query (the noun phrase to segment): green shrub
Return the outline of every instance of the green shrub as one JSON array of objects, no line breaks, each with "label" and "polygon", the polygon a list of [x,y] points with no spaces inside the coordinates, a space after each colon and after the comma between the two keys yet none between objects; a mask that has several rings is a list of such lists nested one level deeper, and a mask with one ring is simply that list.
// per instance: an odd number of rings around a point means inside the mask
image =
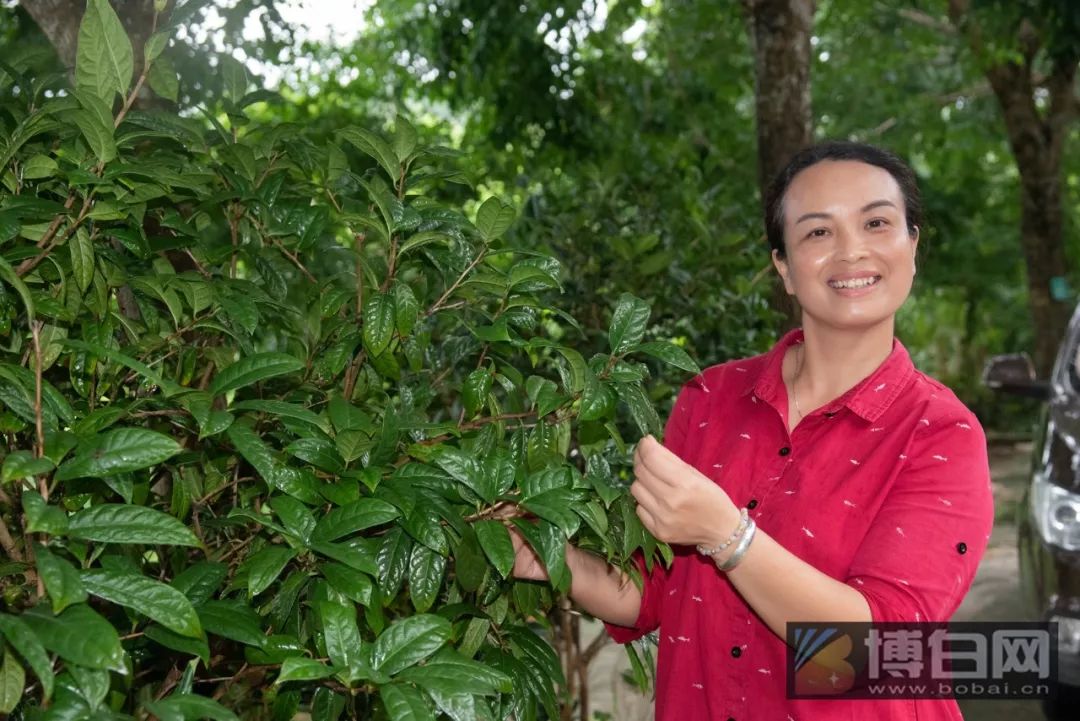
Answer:
[{"label": "green shrub", "polygon": [[[2,585],[0,711],[21,718],[290,719],[303,707],[316,719],[527,719],[556,715],[563,681],[559,658],[537,629],[570,583],[561,551],[567,538],[622,565],[637,549],[671,558],[640,526],[617,470],[629,460],[616,415],[626,409],[638,431],[660,433],[660,420],[643,386],[649,374],[641,353],[696,373],[691,359],[673,344],[644,342],[650,307],[629,294],[618,298],[609,331],[610,351],[587,359],[572,347],[581,329],[551,298],[561,285],[557,260],[507,246],[502,238],[516,212],[497,198],[459,208],[442,200],[444,184],[466,182],[447,148],[424,146],[403,117],[390,137],[361,127],[342,128],[331,143],[315,143],[300,126],[259,124],[242,70],[227,65],[221,113],[141,110],[135,102],[147,89],[175,101],[178,82],[168,62],[169,29],[160,31],[136,54],[107,0],[89,1],[73,83],[4,65],[0,224],[0,410]],[[509,524],[516,526],[550,566],[552,586],[512,580]]]}]

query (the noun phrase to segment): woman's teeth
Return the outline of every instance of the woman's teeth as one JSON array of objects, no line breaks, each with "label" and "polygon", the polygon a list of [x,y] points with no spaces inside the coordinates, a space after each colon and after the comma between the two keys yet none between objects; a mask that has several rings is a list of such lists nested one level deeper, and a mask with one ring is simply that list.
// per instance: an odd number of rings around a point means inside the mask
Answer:
[{"label": "woman's teeth", "polygon": [[863,278],[844,281],[829,281],[828,286],[839,289],[844,288],[848,288],[849,289],[866,287],[874,284],[880,280],[881,276],[872,276],[874,277]]}]

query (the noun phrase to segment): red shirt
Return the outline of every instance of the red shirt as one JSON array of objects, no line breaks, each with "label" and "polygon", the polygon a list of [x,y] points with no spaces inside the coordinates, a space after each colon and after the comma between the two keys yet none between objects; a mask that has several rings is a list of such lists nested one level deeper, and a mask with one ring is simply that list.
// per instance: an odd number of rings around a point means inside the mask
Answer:
[{"label": "red shirt", "polygon": [[[914,368],[905,346],[895,339],[891,354],[872,374],[842,396],[807,415],[789,436],[786,421],[789,398],[780,374],[785,349],[804,339],[801,329],[790,331],[767,354],[712,366],[683,386],[666,425],[664,445],[724,488],[736,506],[754,506],[750,513],[760,528],[791,553],[864,594],[874,621],[947,621],[970,587],[992,531],[993,509],[985,436],[979,422],[948,388]],[[786,692],[786,643],[768,628],[714,563],[689,547],[678,547],[670,570],[657,565],[645,581],[640,612],[634,628],[607,625],[610,635],[622,644],[659,628],[656,694],[656,721],[802,721],[963,719],[954,699],[788,699]]]}]

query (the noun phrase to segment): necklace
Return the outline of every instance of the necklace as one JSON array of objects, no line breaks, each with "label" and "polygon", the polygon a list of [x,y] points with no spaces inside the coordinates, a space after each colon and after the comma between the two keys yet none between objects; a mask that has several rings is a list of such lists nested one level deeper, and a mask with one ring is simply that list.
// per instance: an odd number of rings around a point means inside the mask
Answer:
[{"label": "necklace", "polygon": [[801,343],[797,350],[798,354],[798,358],[796,371],[793,377],[791,386],[792,390],[792,394],[797,412],[801,421],[804,416],[799,404],[796,387],[797,381],[801,374],[803,359],[803,346]]}]

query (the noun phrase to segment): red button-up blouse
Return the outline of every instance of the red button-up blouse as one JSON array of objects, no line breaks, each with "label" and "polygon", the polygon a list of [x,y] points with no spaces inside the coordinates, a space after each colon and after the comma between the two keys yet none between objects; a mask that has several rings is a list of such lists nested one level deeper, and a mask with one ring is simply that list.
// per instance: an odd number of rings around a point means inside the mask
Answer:
[{"label": "red button-up blouse", "polygon": [[[802,330],[789,331],[767,354],[712,366],[683,386],[666,426],[664,445],[724,488],[736,505],[749,507],[758,526],[789,551],[825,573],[852,586],[866,597],[874,621],[948,621],[970,586],[991,534],[993,510],[985,436],[979,422],[949,389],[916,369],[899,339],[883,365],[845,394],[806,416],[789,436],[786,423],[788,400],[780,369],[786,348],[803,340]],[[607,625],[613,639],[623,644],[659,628],[656,704],[657,721],[697,721],[928,720],[963,719],[954,699],[787,699],[785,671],[786,643],[765,625],[724,574],[692,548],[679,547],[670,570],[658,564],[645,581],[640,613],[634,628]]]}]

